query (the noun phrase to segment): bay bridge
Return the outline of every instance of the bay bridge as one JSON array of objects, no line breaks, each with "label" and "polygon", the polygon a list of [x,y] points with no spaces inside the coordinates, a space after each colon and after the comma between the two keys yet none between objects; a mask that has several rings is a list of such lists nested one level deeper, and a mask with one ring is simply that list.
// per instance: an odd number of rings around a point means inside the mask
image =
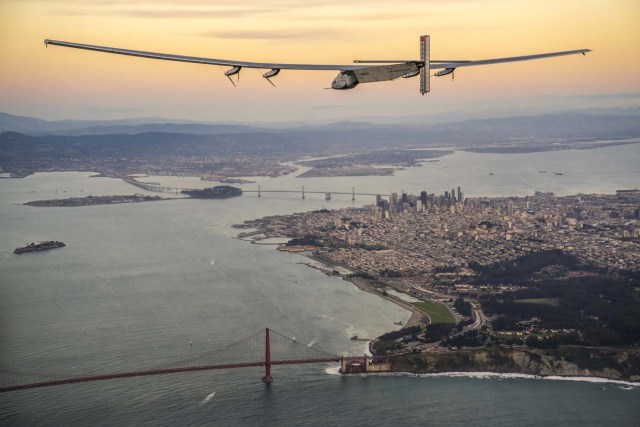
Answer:
[{"label": "bay bridge", "polygon": [[[0,370],[0,393],[62,385],[148,376],[154,376],[213,370],[264,367],[263,382],[268,385],[273,381],[271,370],[273,366],[323,363],[340,363],[340,373],[375,372],[387,372],[391,370],[390,360],[401,355],[387,356],[339,356],[312,347],[271,329],[266,328],[255,333],[216,350],[211,351],[195,357],[139,370],[65,377],[36,373],[19,373]],[[53,378],[45,381],[7,384],[8,379],[19,376],[48,377]]]},{"label": "bay bridge", "polygon": [[326,200],[331,200],[331,195],[348,195],[352,196],[352,201],[356,201],[356,196],[377,196],[380,194],[368,193],[359,193],[355,192],[355,187],[352,187],[352,192],[336,191],[313,191],[305,190],[305,186],[302,186],[301,190],[261,190],[259,185],[257,190],[243,190],[243,193],[256,193],[259,198],[265,193],[293,193],[300,194],[302,199],[305,199],[307,194],[319,194],[324,195]]},{"label": "bay bridge", "polygon": [[[351,200],[355,201],[357,196],[378,196],[380,193],[368,193],[356,192],[353,186],[350,191],[307,191],[303,185],[300,190],[280,189],[272,189],[262,190],[260,184],[256,190],[242,190],[242,194],[255,194],[261,198],[263,194],[278,193],[300,194],[301,199],[305,199],[307,195],[314,194],[324,195],[325,200],[331,200],[332,195],[344,195],[351,196]],[[131,179],[123,179],[128,183],[144,190],[156,192],[173,192],[178,193],[184,190],[193,190],[193,188],[177,187],[166,186],[158,183],[147,183]]]}]

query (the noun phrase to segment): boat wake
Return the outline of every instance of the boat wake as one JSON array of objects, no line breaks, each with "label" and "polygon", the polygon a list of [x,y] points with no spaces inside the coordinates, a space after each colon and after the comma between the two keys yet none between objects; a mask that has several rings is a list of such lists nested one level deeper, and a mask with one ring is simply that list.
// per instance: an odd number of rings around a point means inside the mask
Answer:
[{"label": "boat wake", "polygon": [[214,397],[216,393],[214,392],[211,393],[207,396],[206,397],[202,402],[202,403],[206,403],[210,401]]}]

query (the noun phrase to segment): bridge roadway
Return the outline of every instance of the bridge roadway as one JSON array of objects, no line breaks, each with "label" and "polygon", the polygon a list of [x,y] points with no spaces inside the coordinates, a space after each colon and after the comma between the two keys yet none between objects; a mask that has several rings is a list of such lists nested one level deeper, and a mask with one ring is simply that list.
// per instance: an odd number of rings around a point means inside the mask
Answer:
[{"label": "bridge roadway", "polygon": [[310,194],[324,194],[322,195],[331,194],[359,196],[376,196],[380,193],[360,193],[348,192],[326,191],[290,190],[243,190],[243,193],[287,193]]},{"label": "bridge roadway", "polygon": [[[354,198],[357,196],[378,196],[380,193],[357,193],[353,188],[351,192],[329,191],[309,191],[304,189],[304,185],[300,190],[261,190],[259,185],[257,190],[243,190],[243,193],[256,193],[260,195],[263,193],[297,193],[302,195],[303,198],[307,194],[321,194],[326,196],[335,194],[340,195],[350,195]],[[135,180],[136,179],[125,179],[126,182],[137,187],[148,191],[161,192],[178,192],[186,190],[193,190],[193,188],[189,188],[165,186],[154,183],[147,183]]]},{"label": "bridge roadway", "polygon": [[[213,370],[258,367],[266,367],[267,362],[263,361],[258,362],[223,364],[155,369],[136,371],[122,372],[69,378],[49,381],[0,387],[0,393],[61,385],[127,378],[170,374]],[[347,363],[354,361],[362,362],[363,356],[347,357],[337,357],[332,357],[295,360],[278,360],[269,362],[270,365],[282,365],[305,364],[339,362],[343,361]],[[374,356],[367,359],[372,361],[385,360],[398,356]]]},{"label": "bridge roadway", "polygon": [[[21,390],[69,384],[136,377],[212,370],[257,367],[265,367],[264,383],[268,384],[272,381],[271,372],[271,366],[300,364],[340,362],[345,371],[350,362],[360,362],[366,371],[370,361],[388,360],[391,356],[375,356],[351,357],[337,356],[318,349],[314,349],[276,331],[264,328],[264,341],[262,341],[262,330],[224,347],[197,358],[174,363],[174,367],[168,366],[132,371],[73,377],[33,383],[6,386],[0,387],[0,393]],[[248,358],[251,362],[225,363],[212,363],[195,366],[178,366],[176,365],[191,363],[204,357],[211,357],[226,354],[226,357],[232,356],[232,360],[237,360],[239,354],[247,355],[246,350],[240,347],[244,345],[256,350],[257,342],[264,342],[264,358],[259,354],[250,354]],[[287,353],[272,358],[272,337],[281,342],[288,343],[285,345]],[[282,351],[284,348],[276,342],[274,349]]]},{"label": "bridge roadway", "polygon": [[[257,367],[265,367],[265,361],[258,362],[196,366],[190,367],[181,367],[136,371],[124,372],[87,376],[78,377],[11,386],[1,387],[0,392],[5,392],[45,387],[68,384],[127,378],[146,376],[151,376],[178,373],[192,372],[212,370]],[[340,362],[341,358],[338,357],[334,358],[322,358],[302,360],[293,360],[271,361],[271,365],[309,364],[314,363]],[[354,358],[360,360],[362,358]]]}]

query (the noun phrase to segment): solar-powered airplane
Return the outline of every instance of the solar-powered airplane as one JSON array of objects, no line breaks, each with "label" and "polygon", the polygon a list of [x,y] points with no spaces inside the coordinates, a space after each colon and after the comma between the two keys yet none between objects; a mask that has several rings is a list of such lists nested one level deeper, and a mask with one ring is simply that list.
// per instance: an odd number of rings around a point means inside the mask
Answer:
[{"label": "solar-powered airplane", "polygon": [[177,55],[100,46],[45,39],[45,44],[117,54],[156,59],[232,67],[223,72],[235,86],[231,76],[239,74],[242,68],[250,68],[268,70],[262,75],[268,82],[275,86],[271,80],[283,70],[336,70],[340,71],[331,84],[331,89],[342,90],[355,88],[358,84],[392,80],[420,76],[420,91],[422,95],[430,91],[430,70],[441,70],[432,74],[437,77],[452,74],[458,68],[538,59],[552,57],[589,53],[591,49],[583,49],[512,57],[477,60],[434,60],[430,58],[430,35],[420,36],[420,60],[354,60],[354,64],[344,65],[264,63],[207,58]]}]

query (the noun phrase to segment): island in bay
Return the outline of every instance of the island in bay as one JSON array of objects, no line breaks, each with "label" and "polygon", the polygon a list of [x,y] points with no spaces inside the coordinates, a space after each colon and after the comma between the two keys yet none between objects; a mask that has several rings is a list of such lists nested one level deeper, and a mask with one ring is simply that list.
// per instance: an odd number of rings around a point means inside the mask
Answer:
[{"label": "island in bay", "polygon": [[[171,198],[137,194],[132,195],[93,196],[31,201],[23,204],[38,207],[73,207],[112,204],[147,202],[170,200],[181,200],[178,198]],[[238,188],[225,185],[202,189],[184,190],[180,193],[187,195],[191,198],[208,199],[222,199],[234,197],[242,195],[242,190]],[[143,183],[138,183],[138,185],[143,185]]]},{"label": "island in bay", "polygon": [[397,194],[377,197],[375,203],[360,208],[326,209],[247,221],[235,227],[253,229],[238,236],[255,241],[275,237],[291,239],[279,249],[308,255],[310,266],[352,282],[361,289],[394,302],[414,313],[402,329],[385,334],[371,341],[371,353],[390,356],[388,369],[417,373],[464,371],[598,377],[640,381],[640,190],[620,190],[615,195],[581,194],[560,197],[544,191],[525,197],[465,197],[460,187],[443,193]]},{"label": "island in bay", "polygon": [[217,186],[209,188],[201,189],[190,189],[181,191],[181,193],[190,196],[191,198],[206,199],[222,199],[240,196],[242,195],[242,190],[236,187],[225,185],[222,186]]},{"label": "island in bay", "polygon": [[64,247],[66,246],[65,243],[58,241],[44,241],[36,243],[33,242],[23,247],[16,248],[13,252],[15,254],[21,254],[26,253],[44,251]]},{"label": "island in bay", "polygon": [[136,194],[134,195],[96,196],[77,197],[62,199],[39,200],[23,203],[26,205],[40,207],[73,207],[99,205],[144,202],[170,200],[169,198],[162,198],[159,196],[152,196]]}]

